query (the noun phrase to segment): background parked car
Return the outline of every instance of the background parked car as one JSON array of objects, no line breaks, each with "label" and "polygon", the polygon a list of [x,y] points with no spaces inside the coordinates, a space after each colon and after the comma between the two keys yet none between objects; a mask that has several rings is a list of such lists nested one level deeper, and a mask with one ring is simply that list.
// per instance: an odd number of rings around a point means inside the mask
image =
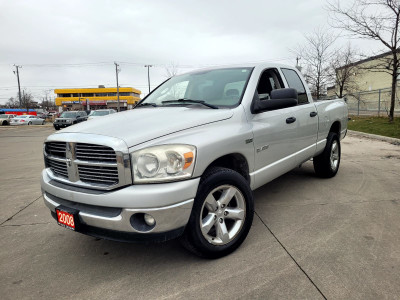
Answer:
[{"label": "background parked car", "polygon": [[116,113],[116,110],[112,109],[101,109],[99,110],[92,110],[89,115],[88,117],[88,121],[89,120],[100,117],[115,113]]},{"label": "background parked car", "polygon": [[10,125],[11,119],[15,117],[17,115],[11,114],[0,114],[0,125],[3,126]]},{"label": "background parked car", "polygon": [[12,119],[11,120],[10,125],[44,125],[46,121],[36,116],[30,115],[20,115],[18,116],[17,116]]},{"label": "background parked car", "polygon": [[62,113],[60,117],[55,119],[53,125],[56,130],[59,130],[60,128],[64,128],[80,122],[88,120],[87,119],[87,115],[85,111],[66,111]]}]

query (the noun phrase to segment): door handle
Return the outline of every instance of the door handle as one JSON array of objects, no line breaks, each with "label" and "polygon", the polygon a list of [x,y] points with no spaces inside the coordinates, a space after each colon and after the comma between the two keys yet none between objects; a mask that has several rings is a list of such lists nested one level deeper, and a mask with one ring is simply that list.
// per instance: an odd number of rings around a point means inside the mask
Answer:
[{"label": "door handle", "polygon": [[310,112],[310,117],[314,117],[317,116],[317,112]]},{"label": "door handle", "polygon": [[295,117],[290,117],[286,119],[286,123],[288,124],[293,123],[297,120],[296,119]]}]

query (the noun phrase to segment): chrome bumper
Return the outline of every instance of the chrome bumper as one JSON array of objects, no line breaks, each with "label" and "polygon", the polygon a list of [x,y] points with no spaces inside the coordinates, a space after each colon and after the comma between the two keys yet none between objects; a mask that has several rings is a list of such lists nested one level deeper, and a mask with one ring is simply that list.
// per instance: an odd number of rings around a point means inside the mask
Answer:
[{"label": "chrome bumper", "polygon": [[[76,189],[72,187],[60,185],[49,178],[45,169],[42,173],[41,185],[45,204],[54,214],[56,206],[63,205],[68,207],[68,203],[80,204],[91,209],[79,211],[79,220],[82,224],[87,226],[119,232],[134,233],[138,233],[142,235],[149,234],[167,232],[184,227],[188,222],[200,179],[198,178],[185,181],[161,184],[132,185],[124,188],[106,192],[85,193],[82,189]],[[131,216],[138,213],[150,214],[156,220],[156,224],[151,230],[143,231],[136,230],[131,224]],[[107,216],[101,213],[96,213],[96,209],[100,210],[107,210],[107,208],[114,210],[119,208],[120,212],[117,215]]]}]

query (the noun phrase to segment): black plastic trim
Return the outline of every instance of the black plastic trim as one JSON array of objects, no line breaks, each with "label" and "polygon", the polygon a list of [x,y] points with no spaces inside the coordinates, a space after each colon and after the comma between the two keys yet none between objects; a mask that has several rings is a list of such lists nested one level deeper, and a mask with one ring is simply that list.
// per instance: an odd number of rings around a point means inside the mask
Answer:
[{"label": "black plastic trim", "polygon": [[122,208],[99,206],[85,204],[74,202],[60,198],[51,194],[45,191],[45,195],[52,200],[57,203],[64,206],[65,207],[77,210],[81,212],[103,217],[111,218],[116,217],[120,215],[122,211]]}]

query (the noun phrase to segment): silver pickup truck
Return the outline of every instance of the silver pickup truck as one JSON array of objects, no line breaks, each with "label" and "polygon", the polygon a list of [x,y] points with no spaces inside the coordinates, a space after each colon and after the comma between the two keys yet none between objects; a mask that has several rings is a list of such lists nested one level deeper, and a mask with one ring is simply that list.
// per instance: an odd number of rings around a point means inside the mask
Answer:
[{"label": "silver pickup truck", "polygon": [[302,75],[294,68],[274,63],[205,69],[173,77],[161,84],[133,110],[119,113],[69,127],[49,136],[44,145],[45,168],[42,173],[41,185],[44,201],[59,225],[89,235],[118,241],[162,241],[178,237],[186,248],[198,255],[211,258],[220,257],[231,253],[244,241],[251,227],[254,211],[252,191],[312,158],[316,175],[327,178],[335,176],[339,169],[341,151],[340,140],[346,136],[348,113],[346,103],[341,99],[314,102]]}]

